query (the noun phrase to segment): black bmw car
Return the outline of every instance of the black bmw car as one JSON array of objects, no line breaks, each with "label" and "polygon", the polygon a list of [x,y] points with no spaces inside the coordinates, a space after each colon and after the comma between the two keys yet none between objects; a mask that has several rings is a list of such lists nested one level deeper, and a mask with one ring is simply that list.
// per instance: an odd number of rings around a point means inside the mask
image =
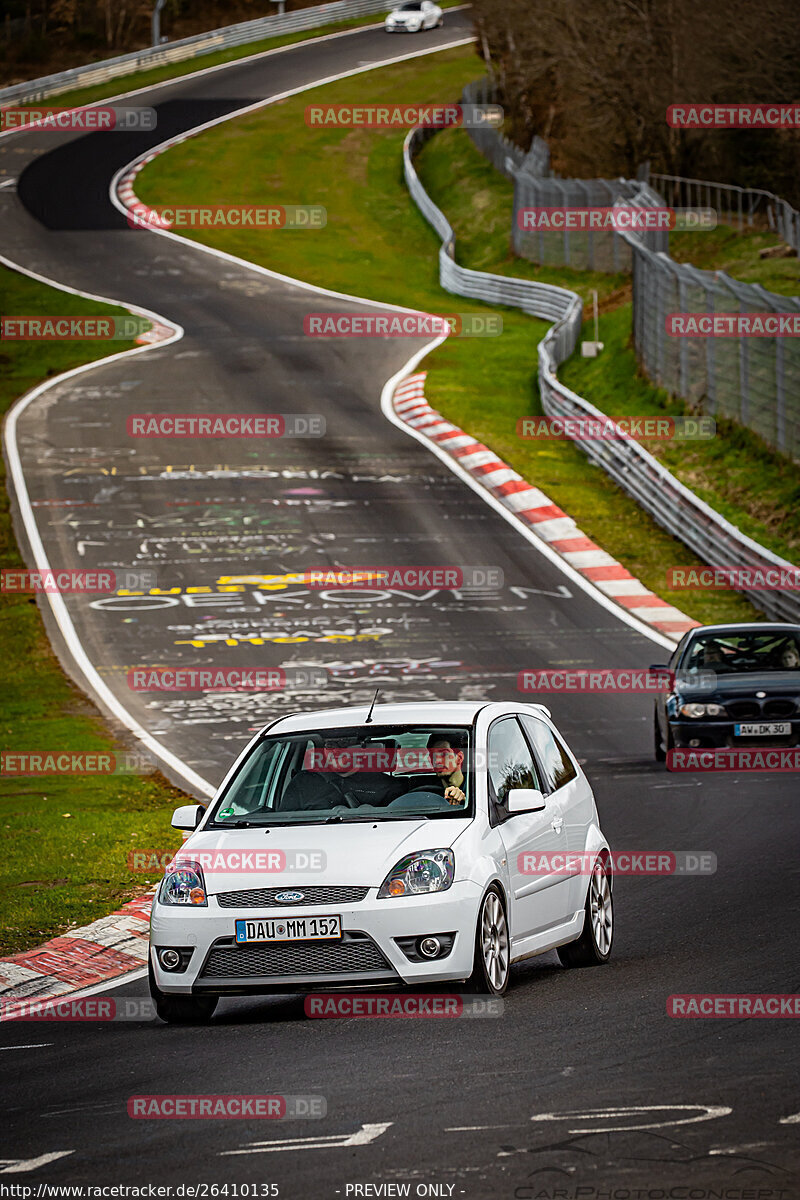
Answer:
[{"label": "black bmw car", "polygon": [[665,761],[668,750],[675,748],[695,748],[760,746],[792,747],[800,745],[800,625],[785,623],[748,623],[696,627],[684,636],[669,661],[670,689],[656,697],[654,720],[654,753],[657,761]]}]

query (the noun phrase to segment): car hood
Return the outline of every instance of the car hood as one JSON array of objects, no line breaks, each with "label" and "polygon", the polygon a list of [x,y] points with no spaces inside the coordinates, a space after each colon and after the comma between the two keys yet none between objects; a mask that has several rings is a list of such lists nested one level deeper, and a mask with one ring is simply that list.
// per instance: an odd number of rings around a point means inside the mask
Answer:
[{"label": "car hood", "polygon": [[422,12],[404,12],[394,11],[387,15],[386,20],[391,20],[394,22],[406,23],[410,21],[414,21],[422,17]]},{"label": "car hood", "polygon": [[[203,867],[208,894],[263,887],[292,888],[306,886],[357,885],[378,888],[400,858],[416,851],[451,847],[473,818],[418,819],[323,825],[276,826],[234,830],[199,830],[181,846],[181,857],[196,854]],[[295,869],[260,869],[254,860],[242,870],[236,854],[282,850],[288,863],[303,851],[310,856],[314,853],[322,867],[299,866]],[[224,861],[225,869],[214,869]]]},{"label": "car hood", "polygon": [[764,691],[768,695],[800,695],[800,674],[795,670],[789,671],[717,675],[713,687],[699,685],[694,688],[688,678],[683,677],[675,688],[676,693],[682,697],[705,702],[743,697],[752,697],[758,691]]}]

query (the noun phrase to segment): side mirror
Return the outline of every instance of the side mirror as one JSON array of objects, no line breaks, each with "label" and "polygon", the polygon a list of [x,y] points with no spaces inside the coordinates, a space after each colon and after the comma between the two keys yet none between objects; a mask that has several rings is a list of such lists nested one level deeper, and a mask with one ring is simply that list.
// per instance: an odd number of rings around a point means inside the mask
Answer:
[{"label": "side mirror", "polygon": [[506,803],[509,814],[543,810],[547,804],[541,790],[530,788],[512,788],[508,794]]},{"label": "side mirror", "polygon": [[179,829],[193,831],[197,828],[205,813],[205,808],[199,804],[193,804],[179,807],[173,812],[171,823],[172,827]]}]

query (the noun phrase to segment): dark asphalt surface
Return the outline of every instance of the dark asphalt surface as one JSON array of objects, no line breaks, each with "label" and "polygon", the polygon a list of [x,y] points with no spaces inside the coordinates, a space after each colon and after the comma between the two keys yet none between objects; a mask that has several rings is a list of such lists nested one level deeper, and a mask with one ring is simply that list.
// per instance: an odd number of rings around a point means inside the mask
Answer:
[{"label": "dark asphalt surface", "polygon": [[[632,666],[664,661],[667,652],[623,624],[570,582],[425,449],[386,421],[379,408],[381,386],[415,348],[407,341],[317,342],[302,337],[303,313],[347,306],[128,226],[107,199],[113,173],[154,141],[253,100],[423,44],[367,31],[165,87],[137,99],[160,109],[155,135],[23,135],[0,140],[0,169],[19,178],[18,191],[0,191],[1,253],[60,282],[155,310],[185,327],[182,341],[60,383],[31,405],[20,420],[19,443],[40,532],[53,566],[156,568],[162,597],[69,598],[72,619],[93,664],[135,717],[201,775],[215,783],[249,734],[272,716],[295,708],[363,702],[380,683],[384,700],[514,697],[517,671],[526,666]],[[713,851],[719,863],[714,877],[619,880],[615,953],[607,968],[568,973],[551,953],[516,968],[502,1018],[484,1021],[309,1021],[297,998],[225,1001],[207,1030],[168,1028],[157,1022],[4,1024],[0,1060],[7,1079],[2,1158],[27,1160],[69,1149],[69,1156],[8,1179],[14,1183],[276,1183],[283,1198],[354,1196],[353,1184],[438,1185],[442,1196],[579,1196],[600,1200],[604,1189],[728,1188],[729,1200],[754,1187],[762,1200],[798,1194],[797,1124],[779,1123],[800,1109],[796,1029],[789,1020],[672,1020],[665,1013],[670,993],[795,992],[799,983],[796,951],[798,804],[792,776],[677,777],[652,763],[651,704],[648,698],[552,696],[550,707],[594,783],[605,832],[615,848]],[[497,592],[329,596],[304,589],[220,591],[223,576],[378,563],[499,566],[506,582]],[[125,416],[142,411],[322,414],[326,437],[272,443],[133,441],[125,433]],[[133,694],[125,683],[128,668],[148,664],[234,667],[315,665],[329,670],[328,687],[289,694],[222,696]],[[125,1114],[128,1096],[173,1093],[322,1094],[328,1116],[306,1121],[134,1121]],[[367,1144],[301,1143],[266,1152],[251,1143],[322,1136],[342,1140],[368,1124],[389,1125]],[[469,24],[455,13],[428,43],[445,44]],[[141,979],[116,994],[144,996]],[[709,1109],[711,1120],[674,1125]]]}]

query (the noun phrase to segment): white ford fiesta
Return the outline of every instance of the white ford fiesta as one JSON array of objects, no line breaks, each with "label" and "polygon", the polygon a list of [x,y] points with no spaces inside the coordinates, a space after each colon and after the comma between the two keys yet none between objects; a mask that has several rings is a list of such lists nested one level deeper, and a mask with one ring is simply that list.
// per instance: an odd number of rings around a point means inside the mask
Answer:
[{"label": "white ford fiesta", "polygon": [[160,1017],[172,1023],[208,1020],[221,996],[328,989],[395,987],[451,981],[488,996],[504,993],[511,963],[556,947],[565,966],[602,964],[610,957],[613,928],[611,860],[589,783],[542,706],[530,704],[444,702],[345,708],[283,717],[259,732],[236,761],[207,810],[196,804],[176,809],[172,825],[193,831],[165,872],[152,908],[149,963],[150,987]]},{"label": "white ford fiesta", "polygon": [[441,8],[430,0],[409,0],[391,11],[385,18],[384,27],[387,32],[417,32],[443,25],[443,13]]}]

